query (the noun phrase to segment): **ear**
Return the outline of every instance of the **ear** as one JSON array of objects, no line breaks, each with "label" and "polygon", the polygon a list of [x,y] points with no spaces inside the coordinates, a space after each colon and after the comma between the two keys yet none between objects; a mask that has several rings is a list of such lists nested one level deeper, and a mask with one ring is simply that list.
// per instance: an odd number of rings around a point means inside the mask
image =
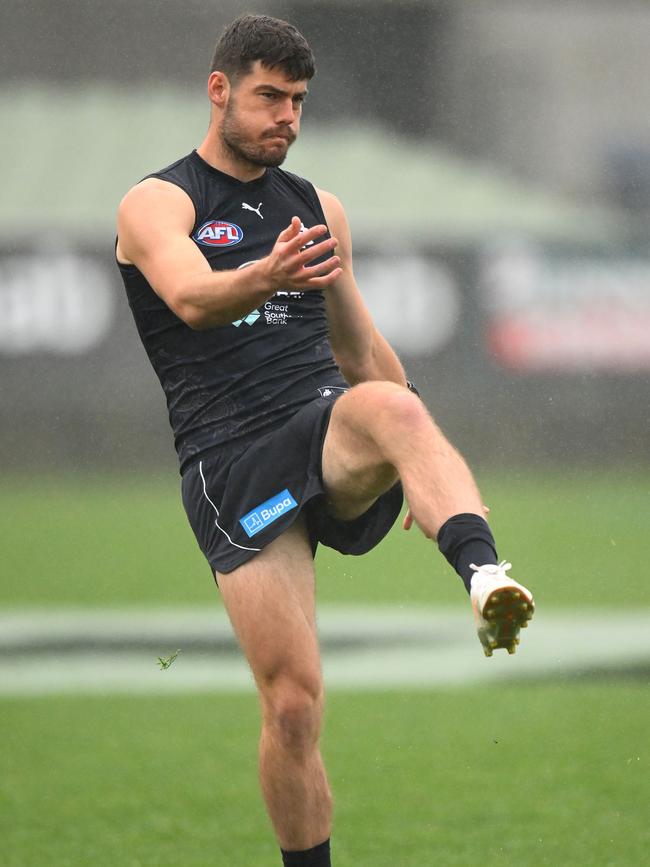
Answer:
[{"label": "ear", "polygon": [[229,80],[225,73],[219,71],[215,71],[209,74],[207,89],[209,99],[212,104],[220,108],[224,108],[227,104],[231,88]]}]

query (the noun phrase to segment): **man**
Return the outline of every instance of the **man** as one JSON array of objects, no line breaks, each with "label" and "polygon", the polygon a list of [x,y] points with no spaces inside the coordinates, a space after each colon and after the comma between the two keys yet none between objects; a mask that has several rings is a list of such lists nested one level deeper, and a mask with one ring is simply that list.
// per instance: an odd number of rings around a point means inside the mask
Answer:
[{"label": "man", "polygon": [[212,121],[199,149],[133,187],[120,204],[116,254],[140,336],[165,391],[181,467],[184,504],[197,539],[210,564],[239,641],[251,667],[261,699],[260,777],[263,794],[286,865],[330,865],[331,797],[318,746],[323,692],[315,618],[313,556],[318,542],[355,555],[366,552],[383,538],[401,511],[403,488],[410,508],[403,524],[407,530],[414,521],[437,544],[471,592],[480,639],[488,656],[498,646],[514,652],[520,629],[533,614],[531,593],[507,577],[508,564],[499,564],[480,495],[466,464],[435,425],[419,398],[410,390],[398,358],[374,326],[353,278],[350,235],[343,208],[334,196],[279,168],[299,130],[302,104],[315,69],[311,50],[299,32],[288,23],[262,16],[242,16],[226,29],[217,45],[208,84]]}]

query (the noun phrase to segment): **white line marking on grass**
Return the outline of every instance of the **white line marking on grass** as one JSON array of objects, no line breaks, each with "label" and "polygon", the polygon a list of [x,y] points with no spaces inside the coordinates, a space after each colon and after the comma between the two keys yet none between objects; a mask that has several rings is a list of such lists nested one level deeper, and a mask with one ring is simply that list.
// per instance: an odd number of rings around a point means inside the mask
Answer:
[{"label": "white line marking on grass", "polygon": [[[326,688],[349,690],[393,688],[418,688],[623,669],[650,664],[650,611],[537,613],[529,628],[521,632],[521,645],[514,657],[498,650],[490,660],[485,658],[475,634],[470,610],[463,609],[322,607],[318,616]],[[38,695],[58,693],[171,693],[253,689],[252,677],[236,645],[227,617],[218,608],[211,612],[188,610],[176,611],[26,611],[0,614],[0,695]],[[178,647],[183,652],[172,669],[160,671],[156,657]]]}]

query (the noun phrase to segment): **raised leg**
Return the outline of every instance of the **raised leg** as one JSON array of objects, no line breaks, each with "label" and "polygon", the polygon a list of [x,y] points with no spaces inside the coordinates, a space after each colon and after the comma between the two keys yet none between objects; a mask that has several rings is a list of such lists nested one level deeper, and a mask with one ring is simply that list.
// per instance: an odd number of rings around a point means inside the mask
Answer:
[{"label": "raised leg", "polygon": [[532,616],[535,607],[531,592],[507,576],[505,564],[498,565],[494,540],[483,516],[487,511],[472,475],[464,460],[444,436],[419,399],[398,385],[387,382],[369,382],[357,386],[338,399],[333,409],[323,451],[323,477],[330,501],[330,507],[338,517],[349,520],[361,514],[400,477],[412,517],[428,538],[437,539],[441,550],[462,579],[472,599],[479,638],[488,657],[497,648],[504,648],[514,654],[520,629]]},{"label": "raised leg", "polygon": [[436,538],[439,529],[449,517],[463,513],[484,514],[484,507],[477,486],[465,461],[440,431],[419,398],[398,385],[387,382],[371,382],[358,385],[340,398],[334,406],[323,452],[323,477],[333,509],[339,518],[350,519],[360,515],[400,477],[414,519],[427,537]]}]

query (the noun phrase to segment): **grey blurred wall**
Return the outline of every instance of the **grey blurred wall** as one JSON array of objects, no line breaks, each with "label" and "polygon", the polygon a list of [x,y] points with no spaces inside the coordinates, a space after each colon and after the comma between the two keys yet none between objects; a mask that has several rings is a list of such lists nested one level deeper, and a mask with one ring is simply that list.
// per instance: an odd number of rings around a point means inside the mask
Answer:
[{"label": "grey blurred wall", "polygon": [[[460,153],[506,167],[531,180],[589,198],[604,197],[650,206],[650,117],[645,109],[650,100],[650,4],[636,0],[577,0],[573,2],[520,0],[311,0],[258,0],[254,10],[294,20],[309,38],[318,59],[319,79],[309,99],[310,118],[338,123],[346,119],[372,119],[401,132],[448,144]],[[0,56],[0,84],[5,87],[30,80],[67,86],[96,81],[201,86],[215,40],[225,24],[250,6],[233,0],[176,3],[147,0],[110,2],[5,0],[0,7],[3,50]]]},{"label": "grey blurred wall", "polygon": [[[455,3],[453,21],[444,44],[443,106],[439,115],[439,129],[446,140],[455,143],[464,153],[506,165],[526,178],[591,199],[605,197],[625,201],[625,185],[633,172],[646,208],[650,206],[650,116],[645,108],[650,101],[650,4],[634,0],[612,3],[596,0],[536,2],[532,0],[491,0]],[[634,193],[630,191],[630,204],[634,206]]]}]

